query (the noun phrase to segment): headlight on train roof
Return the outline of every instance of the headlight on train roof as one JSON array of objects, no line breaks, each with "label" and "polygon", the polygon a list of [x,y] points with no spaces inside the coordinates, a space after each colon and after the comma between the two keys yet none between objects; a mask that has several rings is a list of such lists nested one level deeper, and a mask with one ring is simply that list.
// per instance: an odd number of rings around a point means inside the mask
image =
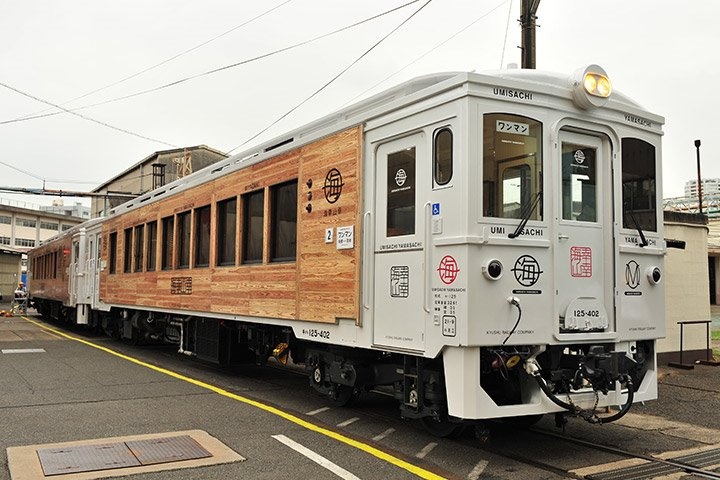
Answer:
[{"label": "headlight on train roof", "polygon": [[580,108],[587,109],[595,108],[604,105],[611,94],[612,90],[612,85],[606,72],[602,67],[593,64],[574,73],[572,79],[572,88],[574,101]]}]

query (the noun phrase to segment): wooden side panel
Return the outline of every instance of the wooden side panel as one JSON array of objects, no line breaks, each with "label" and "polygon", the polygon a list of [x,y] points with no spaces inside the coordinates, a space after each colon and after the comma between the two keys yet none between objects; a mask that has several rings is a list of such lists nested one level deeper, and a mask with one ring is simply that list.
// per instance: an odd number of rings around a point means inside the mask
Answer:
[{"label": "wooden side panel", "polygon": [[[338,317],[358,319],[360,233],[359,228],[360,189],[361,127],[356,127],[205,183],[179,195],[157,200],[146,206],[108,220],[103,225],[102,259],[109,263],[108,238],[111,232],[117,232],[117,273],[111,275],[107,267],[101,274],[101,300],[111,304],[146,306],[183,311],[206,312],[325,322],[335,322]],[[210,267],[192,268],[195,238],[191,239],[191,268],[149,272],[123,273],[124,229],[154,221],[161,225],[163,218],[196,209],[211,204]],[[297,258],[290,262],[270,262],[270,187],[294,179],[298,180],[297,223]],[[242,239],[242,195],[262,189],[265,191],[265,211],[263,263],[241,265]],[[217,266],[217,202],[237,197],[238,202],[236,262],[235,266]],[[353,228],[352,248],[338,249],[336,242],[338,227]],[[326,229],[333,229],[333,243],[325,243]],[[161,233],[159,228],[157,258],[161,257]]]},{"label": "wooden side panel", "polygon": [[[46,254],[50,255],[55,254],[55,277],[46,274],[44,278],[35,278],[35,271],[29,281],[28,292],[31,297],[59,301],[65,303],[69,301],[69,283],[68,270],[70,266],[71,256],[71,244],[72,240],[71,236],[67,235],[52,242],[37,248],[33,249],[28,258],[28,264],[32,267],[34,258],[39,258]],[[48,265],[48,269],[54,268]]]},{"label": "wooden side panel", "polygon": [[[306,194],[312,191],[312,200],[304,203],[313,205],[311,214],[303,207],[299,213],[302,222],[298,233],[299,275],[299,289],[302,293],[299,302],[299,318],[311,318],[334,323],[338,317],[359,320],[359,262],[361,247],[358,240],[362,238],[360,218],[361,130],[357,128],[305,147],[302,154],[301,190]],[[353,248],[346,249],[338,248],[338,231],[344,227],[352,229]],[[331,242],[326,242],[328,228],[332,231]],[[312,189],[306,186],[312,180]]]}]

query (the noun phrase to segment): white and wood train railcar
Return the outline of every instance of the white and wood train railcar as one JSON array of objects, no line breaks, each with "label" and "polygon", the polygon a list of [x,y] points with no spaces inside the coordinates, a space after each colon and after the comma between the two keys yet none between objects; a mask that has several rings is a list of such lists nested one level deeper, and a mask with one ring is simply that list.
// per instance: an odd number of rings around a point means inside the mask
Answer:
[{"label": "white and wood train railcar", "polygon": [[[161,338],[178,342],[181,351],[223,364],[251,356],[262,361],[273,355],[305,363],[313,387],[342,403],[364,388],[392,385],[404,416],[420,418],[436,433],[451,433],[458,421],[527,416],[568,410],[596,423],[620,417],[633,402],[657,398],[655,340],[664,335],[663,259],[666,248],[660,207],[662,119],[612,89],[604,69],[594,65],[565,76],[531,70],[436,75],[418,78],[119,206],[105,219],[92,221],[65,234],[72,238],[69,294],[58,309],[58,299],[43,298],[41,264],[61,237],[38,248],[31,254],[31,294],[43,313],[63,312],[76,322],[100,325],[113,334],[129,338]],[[601,420],[592,409],[622,404],[621,411]]]}]

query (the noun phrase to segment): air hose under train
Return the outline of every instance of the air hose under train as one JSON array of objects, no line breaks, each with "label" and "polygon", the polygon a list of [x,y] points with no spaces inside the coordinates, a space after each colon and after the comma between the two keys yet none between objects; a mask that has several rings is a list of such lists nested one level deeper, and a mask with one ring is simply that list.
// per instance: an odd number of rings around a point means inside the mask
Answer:
[{"label": "air hose under train", "polygon": [[[573,403],[568,395],[568,402],[563,401],[555,394],[542,376],[540,367],[535,359],[536,355],[545,350],[543,348],[525,362],[525,370],[530,376],[534,378],[543,392],[552,402],[571,413],[580,417],[592,424],[600,424],[613,422],[621,418],[629,411],[634,399],[634,385],[629,374],[622,374],[615,378],[614,380],[626,385],[627,391],[627,400],[617,413],[606,417],[601,417],[596,414],[595,409],[589,410],[583,409]],[[598,389],[592,382],[588,376],[584,374],[585,369],[583,365],[580,365],[576,373],[577,377],[587,380],[592,387],[597,399]]]}]

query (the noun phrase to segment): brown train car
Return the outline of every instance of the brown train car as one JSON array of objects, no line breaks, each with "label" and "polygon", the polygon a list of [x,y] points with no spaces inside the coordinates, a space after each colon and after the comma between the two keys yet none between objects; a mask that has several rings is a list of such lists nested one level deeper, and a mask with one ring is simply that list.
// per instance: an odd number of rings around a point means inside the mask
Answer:
[{"label": "brown train car", "polygon": [[338,247],[337,242],[324,242],[325,233],[352,230],[354,236],[360,236],[359,183],[361,163],[361,128],[354,127],[231,173],[217,175],[237,162],[228,162],[212,167],[199,184],[190,186],[179,194],[169,193],[137,203],[138,207],[116,213],[103,223],[101,260],[107,265],[101,274],[100,300],[107,304],[210,316],[214,314],[333,323],[342,317],[358,322],[359,270],[358,249]]},{"label": "brown train car", "polygon": [[28,255],[28,293],[31,299],[36,299],[36,308],[50,316],[60,317],[60,307],[68,307],[72,305],[69,287],[70,280],[69,271],[71,260],[71,236],[63,233],[61,236],[32,250]]}]

